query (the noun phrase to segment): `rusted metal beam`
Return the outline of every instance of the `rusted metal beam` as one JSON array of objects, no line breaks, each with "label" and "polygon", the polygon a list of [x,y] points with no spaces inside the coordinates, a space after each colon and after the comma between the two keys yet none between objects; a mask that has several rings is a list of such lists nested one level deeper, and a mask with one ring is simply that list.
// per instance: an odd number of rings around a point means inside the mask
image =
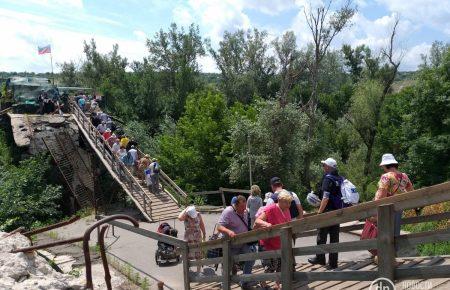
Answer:
[{"label": "rusted metal beam", "polygon": [[40,228],[30,231],[23,233],[23,235],[27,236],[27,237],[51,230],[57,228],[70,224],[80,219],[80,217],[78,216],[73,216],[75,217],[71,217],[69,220],[58,223],[44,227]]},{"label": "rusted metal beam", "polygon": [[106,285],[108,290],[112,290],[111,281],[111,277],[107,260],[105,249],[104,241],[104,237],[105,233],[109,226],[107,225],[103,225],[99,233],[98,239],[100,250],[101,257],[105,274],[105,279]]},{"label": "rusted metal beam", "polygon": [[73,238],[65,240],[58,241],[41,245],[32,246],[23,248],[19,248],[11,251],[11,253],[26,252],[31,252],[31,251],[43,249],[61,245],[73,243],[82,241],[83,240],[83,236],[81,236],[79,237]]},{"label": "rusted metal beam", "polygon": [[139,227],[139,223],[133,218],[127,215],[120,214],[110,216],[98,221],[85,230],[83,238],[82,237],[83,243],[83,248],[85,261],[86,271],[86,289],[93,289],[92,274],[92,268],[90,256],[90,252],[89,245],[90,235],[92,231],[101,225],[107,223],[112,220],[120,219],[124,219],[130,221],[135,227]]}]

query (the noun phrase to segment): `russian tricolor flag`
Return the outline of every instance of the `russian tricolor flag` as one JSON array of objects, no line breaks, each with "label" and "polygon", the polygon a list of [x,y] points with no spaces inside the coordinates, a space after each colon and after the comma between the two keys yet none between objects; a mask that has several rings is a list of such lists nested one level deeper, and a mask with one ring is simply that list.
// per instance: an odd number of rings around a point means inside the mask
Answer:
[{"label": "russian tricolor flag", "polygon": [[38,54],[40,55],[48,53],[51,53],[51,47],[52,46],[48,45],[43,47],[38,47]]}]

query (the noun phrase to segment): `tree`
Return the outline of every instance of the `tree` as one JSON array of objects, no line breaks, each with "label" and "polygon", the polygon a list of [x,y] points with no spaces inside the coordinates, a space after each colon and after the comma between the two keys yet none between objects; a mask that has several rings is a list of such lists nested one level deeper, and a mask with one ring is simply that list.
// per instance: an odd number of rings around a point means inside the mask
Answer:
[{"label": "tree", "polygon": [[10,165],[3,167],[0,176],[0,182],[2,185],[0,189],[0,230],[5,231],[9,231],[21,226],[30,229],[35,222],[45,222],[54,221],[60,217],[61,213],[59,209],[59,204],[61,196],[61,187],[47,184],[46,177],[50,168],[49,161],[46,155],[39,155],[20,162],[19,166]]},{"label": "tree", "polygon": [[[279,102],[270,100],[261,100],[250,110],[257,110],[247,116],[240,114],[236,116],[231,129],[230,142],[232,157],[228,172],[232,183],[248,184],[249,169],[248,164],[248,139],[251,147],[250,153],[253,171],[253,180],[255,184],[267,185],[271,177],[280,176],[287,187],[300,192],[305,191],[309,184],[299,184],[300,177],[304,174],[303,163],[310,151],[309,144],[305,142],[307,131],[307,115],[298,108],[296,104],[289,103],[282,106]],[[316,118],[319,121],[323,122],[323,118]]]},{"label": "tree", "polygon": [[79,73],[77,67],[73,61],[69,61],[71,62],[63,62],[62,64],[58,64],[59,68],[60,67],[61,71],[59,75],[60,81],[61,84],[65,86],[80,86]]},{"label": "tree", "polygon": [[198,58],[205,55],[205,50],[202,38],[201,38],[198,26],[191,24],[186,32],[183,26],[180,30],[175,23],[172,23],[167,33],[161,30],[156,34],[154,38],[147,40],[147,46],[150,54],[148,58],[149,63],[156,71],[160,73],[161,85],[167,93],[165,97],[166,99],[166,111],[176,120],[181,116],[187,96],[199,88],[198,76],[199,76]]},{"label": "tree", "polygon": [[219,44],[219,48],[217,51],[210,47],[209,50],[222,74],[222,88],[227,98],[229,104],[239,101],[245,104],[250,103],[255,95],[265,98],[271,95],[271,82],[275,71],[274,58],[268,55],[269,46],[266,42],[267,36],[267,32],[255,29],[245,32],[239,29],[236,33],[225,32],[223,39]]},{"label": "tree", "polygon": [[[377,127],[381,117],[382,108],[386,97],[390,92],[391,86],[395,79],[402,56],[395,60],[394,42],[397,31],[397,28],[399,21],[396,17],[387,47],[382,50],[382,59],[384,63],[376,74],[382,85],[382,90],[380,93],[378,89],[369,82],[367,88],[371,95],[371,99],[376,101],[367,100],[367,105],[365,113],[369,114],[369,117],[366,121],[367,124],[360,124],[358,120],[359,110],[360,103],[356,102],[355,107],[350,109],[348,120],[352,123],[356,130],[367,147],[364,170],[364,173],[367,177],[371,172],[371,166],[373,149],[378,131]],[[381,94],[376,98],[377,93]]]},{"label": "tree", "polygon": [[280,80],[280,87],[278,95],[282,104],[287,104],[287,97],[294,85],[299,79],[301,74],[305,69],[306,64],[304,59],[302,58],[301,53],[297,48],[295,35],[292,31],[288,31],[283,35],[281,39],[277,38],[273,41],[273,45],[276,53],[278,66],[278,72]]},{"label": "tree", "polygon": [[[317,114],[318,93],[320,78],[320,67],[331,43],[337,34],[343,30],[348,25],[357,8],[353,8],[350,0],[346,1],[337,11],[329,15],[331,5],[333,1],[329,0],[326,4],[313,9],[310,4],[308,11],[305,6],[304,12],[308,26],[312,34],[313,40],[313,56],[308,68],[310,74],[311,92],[310,98],[303,107],[308,116],[308,133],[306,137],[307,142],[311,143],[308,147],[314,150],[313,141],[315,137],[317,122],[316,118]],[[309,156],[304,161],[304,166],[302,182],[309,188],[311,179],[310,172],[310,167],[312,160]]]},{"label": "tree", "polygon": [[225,170],[228,166],[228,157],[224,148],[228,141],[229,113],[224,96],[219,92],[212,90],[203,90],[188,96],[186,103],[185,114],[178,120],[174,134],[163,134],[158,137],[158,156],[162,165],[173,178],[180,183],[180,185],[190,191],[194,190],[215,189],[226,182],[224,174]]}]

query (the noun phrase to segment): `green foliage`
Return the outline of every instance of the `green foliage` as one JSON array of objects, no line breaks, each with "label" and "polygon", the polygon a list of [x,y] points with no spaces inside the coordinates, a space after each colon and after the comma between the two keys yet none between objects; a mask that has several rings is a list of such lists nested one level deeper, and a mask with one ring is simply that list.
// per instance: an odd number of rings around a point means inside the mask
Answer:
[{"label": "green foliage", "polygon": [[188,191],[215,188],[225,180],[223,173],[227,167],[228,163],[228,157],[222,150],[227,143],[227,136],[229,125],[228,119],[229,111],[226,105],[225,98],[219,92],[211,90],[205,90],[188,96],[184,114],[177,123],[174,135],[164,134],[158,137],[159,149],[158,156],[165,169]]},{"label": "green foliage", "polygon": [[60,67],[61,72],[59,74],[59,81],[61,85],[66,86],[81,86],[79,73],[77,67],[73,61],[69,61],[71,62],[66,62],[57,65]]},{"label": "green foliage", "polygon": [[254,29],[246,32],[242,29],[232,33],[226,31],[217,51],[210,47],[209,50],[222,74],[222,82],[221,87],[226,97],[229,104],[239,101],[245,104],[251,103],[252,99],[256,95],[266,98],[271,95],[270,87],[275,71],[275,59],[268,54],[269,46],[266,41],[268,35],[267,32]]},{"label": "green foliage", "polygon": [[61,187],[47,184],[45,177],[50,167],[48,158],[43,154],[23,160],[18,166],[11,165],[5,166],[0,174],[0,182],[2,185],[0,188],[0,230],[11,230],[21,226],[31,228],[34,222],[39,221],[53,221],[60,217],[59,204],[59,200],[61,197]]},{"label": "green foliage", "polygon": [[[278,102],[270,101],[260,101],[255,108],[257,110],[256,119],[253,120],[241,115],[235,116],[236,120],[233,124],[230,137],[231,149],[233,156],[228,171],[230,177],[230,181],[234,183],[238,182],[248,184],[248,175],[249,169],[248,164],[249,152],[251,157],[254,183],[259,184],[264,188],[271,176],[281,176],[284,182],[288,188],[295,189],[304,189],[298,184],[303,170],[303,161],[309,149],[308,145],[305,141],[305,136],[307,131],[306,120],[307,116],[294,105],[290,104],[281,107]],[[248,146],[248,141],[250,141],[250,149]]]}]

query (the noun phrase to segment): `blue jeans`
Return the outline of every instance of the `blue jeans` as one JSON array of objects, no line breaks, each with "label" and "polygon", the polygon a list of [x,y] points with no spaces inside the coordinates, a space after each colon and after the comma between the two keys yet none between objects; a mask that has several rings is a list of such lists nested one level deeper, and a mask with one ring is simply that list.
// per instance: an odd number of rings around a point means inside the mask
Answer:
[{"label": "blue jeans", "polygon": [[[240,246],[235,248],[231,248],[231,253],[233,256],[236,255],[242,254],[251,253],[256,251],[255,246],[250,246],[246,244],[244,244]],[[254,259],[253,261],[245,261],[244,263],[243,274],[250,274],[252,273],[252,269],[255,263]],[[240,282],[241,286],[245,283]]]}]

